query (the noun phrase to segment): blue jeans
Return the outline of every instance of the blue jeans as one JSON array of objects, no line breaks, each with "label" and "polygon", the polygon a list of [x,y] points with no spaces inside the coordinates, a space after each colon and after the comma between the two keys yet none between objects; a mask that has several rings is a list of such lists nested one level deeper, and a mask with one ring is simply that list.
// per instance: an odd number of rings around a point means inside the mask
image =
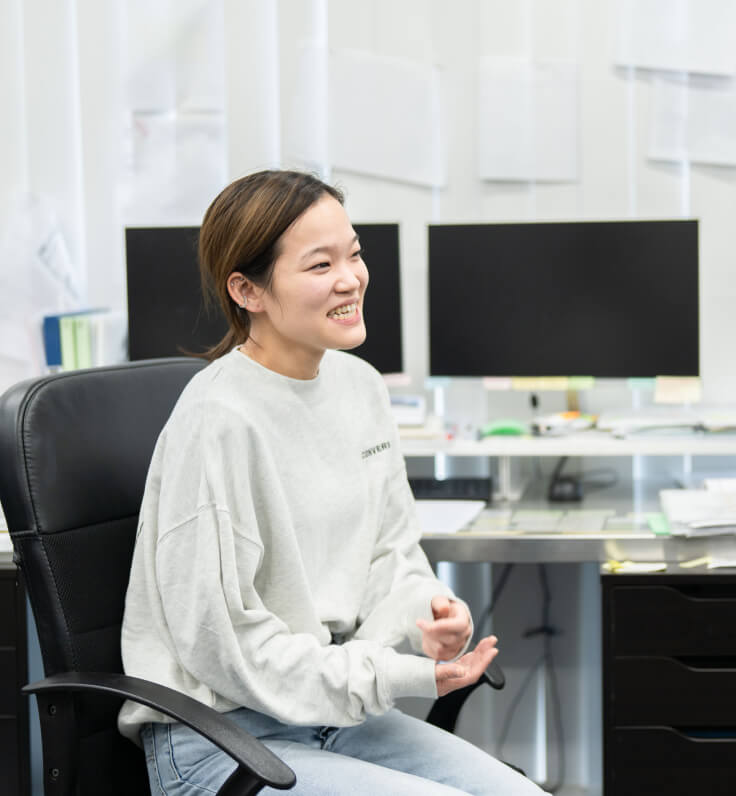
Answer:
[{"label": "blue jeans", "polygon": [[[266,715],[241,707],[227,714],[230,719],[258,738],[295,771],[297,783],[290,793],[304,796],[348,794],[371,796],[458,796],[465,793],[480,796],[541,796],[542,790],[529,780],[468,742],[395,709],[381,716],[369,718],[360,725],[345,728],[288,726]],[[153,796],[203,796],[216,791],[236,766],[233,760],[194,731],[182,724],[148,724],[141,730]],[[282,792],[265,787],[260,793],[273,795]]]}]

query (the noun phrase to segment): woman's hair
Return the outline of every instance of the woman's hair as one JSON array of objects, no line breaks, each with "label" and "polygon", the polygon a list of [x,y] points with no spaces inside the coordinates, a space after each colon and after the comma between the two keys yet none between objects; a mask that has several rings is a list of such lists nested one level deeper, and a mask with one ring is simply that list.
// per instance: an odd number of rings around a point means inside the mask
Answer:
[{"label": "woman's hair", "polygon": [[249,338],[251,324],[248,310],[237,307],[227,290],[228,278],[236,270],[257,285],[270,289],[274,264],[280,253],[282,235],[308,208],[326,194],[344,204],[343,192],[308,173],[284,170],[265,170],[243,177],[228,185],[214,200],[206,211],[200,230],[198,249],[203,293],[208,304],[218,301],[228,323],[228,331],[220,342],[201,355],[211,361],[243,343]]}]

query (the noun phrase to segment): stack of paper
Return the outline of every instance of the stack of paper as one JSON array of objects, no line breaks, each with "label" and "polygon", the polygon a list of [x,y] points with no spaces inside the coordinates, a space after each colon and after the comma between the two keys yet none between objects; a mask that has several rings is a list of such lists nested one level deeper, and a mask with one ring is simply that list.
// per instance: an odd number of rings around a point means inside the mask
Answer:
[{"label": "stack of paper", "polygon": [[415,501],[420,528],[423,534],[451,534],[467,528],[486,506],[485,501],[471,500],[442,500],[432,499]]},{"label": "stack of paper", "polygon": [[683,536],[706,536],[736,533],[736,491],[705,489],[667,489],[659,492],[662,510],[669,522],[671,535]]}]

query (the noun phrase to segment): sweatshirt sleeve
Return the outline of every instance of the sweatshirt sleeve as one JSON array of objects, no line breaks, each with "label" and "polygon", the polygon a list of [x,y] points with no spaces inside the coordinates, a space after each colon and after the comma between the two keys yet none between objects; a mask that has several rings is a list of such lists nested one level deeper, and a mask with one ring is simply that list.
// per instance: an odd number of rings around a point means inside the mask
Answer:
[{"label": "sweatshirt sleeve", "polygon": [[400,653],[375,641],[354,639],[342,645],[322,645],[313,633],[292,631],[263,604],[253,583],[262,551],[258,544],[235,530],[228,511],[211,505],[202,507],[194,517],[170,531],[160,540],[156,557],[157,579],[166,623],[176,657],[189,676],[235,704],[246,705],[290,724],[357,724],[368,714],[380,714],[389,709],[397,698],[404,696],[436,696],[433,661]]},{"label": "sweatshirt sleeve", "polygon": [[[387,480],[385,504],[372,558],[367,585],[359,617],[359,626],[354,637],[358,639],[369,639],[398,648],[407,640],[414,651],[422,652],[422,632],[416,625],[417,618],[432,619],[431,600],[435,595],[443,595],[464,605],[470,614],[469,607],[436,577],[420,544],[421,532],[417,516],[414,498],[409,485],[404,460],[400,452],[400,441],[391,417],[392,431],[392,468]],[[469,640],[459,655],[465,654]],[[388,412],[388,397],[386,393],[385,400]]]}]

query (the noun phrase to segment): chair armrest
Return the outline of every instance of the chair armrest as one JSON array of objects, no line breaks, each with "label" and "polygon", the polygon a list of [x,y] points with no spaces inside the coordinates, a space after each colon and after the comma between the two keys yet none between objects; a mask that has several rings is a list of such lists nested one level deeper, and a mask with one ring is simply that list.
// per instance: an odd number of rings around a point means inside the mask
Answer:
[{"label": "chair armrest", "polygon": [[493,688],[497,690],[500,690],[504,688],[506,682],[504,673],[498,663],[494,659],[481,676],[480,681],[484,681]]},{"label": "chair armrest", "polygon": [[57,692],[95,692],[123,698],[151,707],[190,727],[212,742],[237,762],[241,768],[268,786],[278,789],[289,789],[297,782],[293,771],[256,738],[236,725],[224,715],[188,696],[162,685],[138,678],[114,673],[90,673],[68,672],[54,675],[23,687],[23,693],[41,695]]}]

